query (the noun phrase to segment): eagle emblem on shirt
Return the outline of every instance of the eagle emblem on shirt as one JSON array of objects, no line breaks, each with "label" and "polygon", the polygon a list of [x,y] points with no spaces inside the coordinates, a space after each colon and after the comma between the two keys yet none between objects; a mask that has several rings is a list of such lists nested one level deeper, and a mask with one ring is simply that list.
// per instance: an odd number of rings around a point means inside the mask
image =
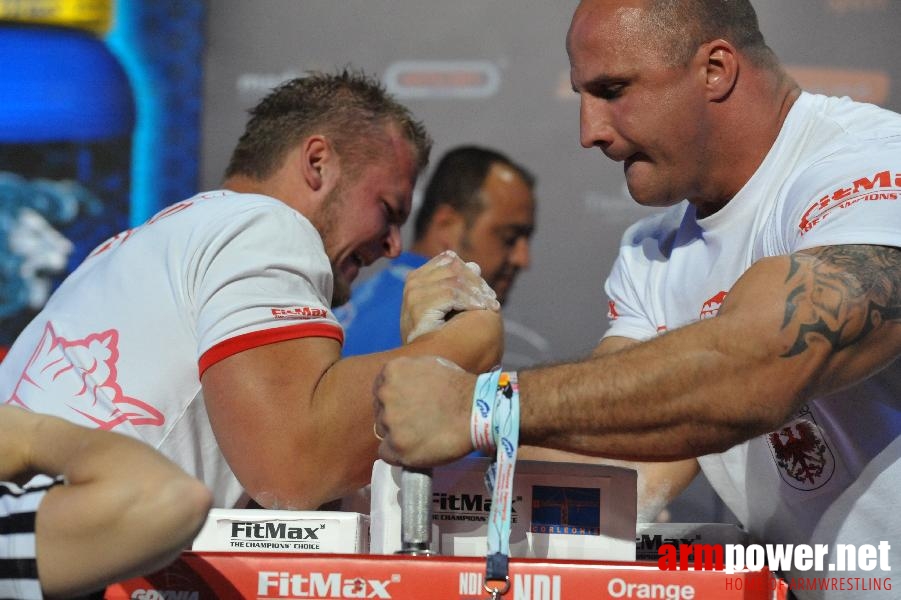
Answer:
[{"label": "eagle emblem on shirt", "polygon": [[835,470],[835,460],[822,432],[808,409],[802,409],[801,413],[793,420],[781,428],[765,435],[782,479],[793,488],[805,491],[810,491],[820,488],[828,482]]}]

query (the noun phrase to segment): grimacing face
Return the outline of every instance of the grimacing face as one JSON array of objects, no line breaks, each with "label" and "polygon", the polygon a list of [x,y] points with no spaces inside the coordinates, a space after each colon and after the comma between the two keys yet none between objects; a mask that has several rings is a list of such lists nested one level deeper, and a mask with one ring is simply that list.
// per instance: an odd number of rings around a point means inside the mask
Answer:
[{"label": "grimacing face", "polygon": [[330,192],[316,220],[334,275],[333,306],[339,306],[349,299],[351,285],[362,267],[370,265],[381,257],[393,258],[399,255],[402,247],[400,228],[407,219],[411,210],[413,188],[417,171],[411,144],[393,126],[389,126],[387,140],[378,158],[361,168],[354,178],[342,173],[340,183]]},{"label": "grimacing face", "polygon": [[698,195],[702,189],[707,158],[704,153],[710,133],[706,124],[707,104],[705,99],[706,63],[700,51],[685,65],[673,65],[668,60],[665,43],[654,43],[653,36],[668,35],[649,27],[642,0],[584,0],[574,14],[567,39],[572,87],[580,97],[580,141],[585,148],[598,147],[608,158],[623,163],[628,190],[637,203],[648,206],[668,206]]},{"label": "grimacing face", "polygon": [[506,165],[495,163],[490,169],[480,190],[483,208],[463,235],[458,252],[463,260],[476,262],[480,266],[482,276],[495,292],[500,303],[504,302],[520,270],[528,268],[530,263],[530,241],[535,225],[535,202],[530,188],[520,175]]}]

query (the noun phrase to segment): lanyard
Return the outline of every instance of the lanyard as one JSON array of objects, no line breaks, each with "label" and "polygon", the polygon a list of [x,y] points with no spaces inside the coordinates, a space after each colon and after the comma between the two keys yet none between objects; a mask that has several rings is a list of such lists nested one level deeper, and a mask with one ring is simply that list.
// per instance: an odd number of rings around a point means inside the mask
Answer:
[{"label": "lanyard", "polygon": [[[502,372],[496,370],[479,376],[474,391],[471,424],[471,436],[474,447],[486,453],[495,453],[495,457],[488,469],[485,478],[486,486],[493,496],[488,525],[485,590],[491,594],[493,599],[505,594],[510,588],[508,567],[510,550],[509,546],[512,517],[513,482],[518,444],[520,415],[518,377],[516,372]],[[503,582],[503,588],[488,586],[489,582]]]}]

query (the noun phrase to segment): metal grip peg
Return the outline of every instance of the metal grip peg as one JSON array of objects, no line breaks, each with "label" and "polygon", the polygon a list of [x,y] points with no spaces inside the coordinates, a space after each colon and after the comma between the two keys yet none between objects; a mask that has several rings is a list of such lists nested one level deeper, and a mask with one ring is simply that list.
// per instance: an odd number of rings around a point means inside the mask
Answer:
[{"label": "metal grip peg", "polygon": [[431,550],[432,504],[432,469],[413,470],[404,468],[401,473],[400,491],[401,509],[401,549],[396,553],[412,555],[427,555],[434,554]]}]

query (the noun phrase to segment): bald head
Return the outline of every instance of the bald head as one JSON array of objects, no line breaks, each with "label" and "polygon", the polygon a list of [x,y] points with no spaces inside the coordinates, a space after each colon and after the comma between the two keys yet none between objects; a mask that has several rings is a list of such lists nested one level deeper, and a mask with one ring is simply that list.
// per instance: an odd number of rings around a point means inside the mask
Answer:
[{"label": "bald head", "polygon": [[760,30],[755,10],[749,0],[583,0],[579,5],[573,18],[568,41],[580,29],[596,27],[600,20],[615,21],[623,33],[641,40],[674,64],[686,64],[701,44],[716,39],[723,39],[748,56],[751,61],[759,66],[775,65],[776,61],[774,54],[766,45]]}]

